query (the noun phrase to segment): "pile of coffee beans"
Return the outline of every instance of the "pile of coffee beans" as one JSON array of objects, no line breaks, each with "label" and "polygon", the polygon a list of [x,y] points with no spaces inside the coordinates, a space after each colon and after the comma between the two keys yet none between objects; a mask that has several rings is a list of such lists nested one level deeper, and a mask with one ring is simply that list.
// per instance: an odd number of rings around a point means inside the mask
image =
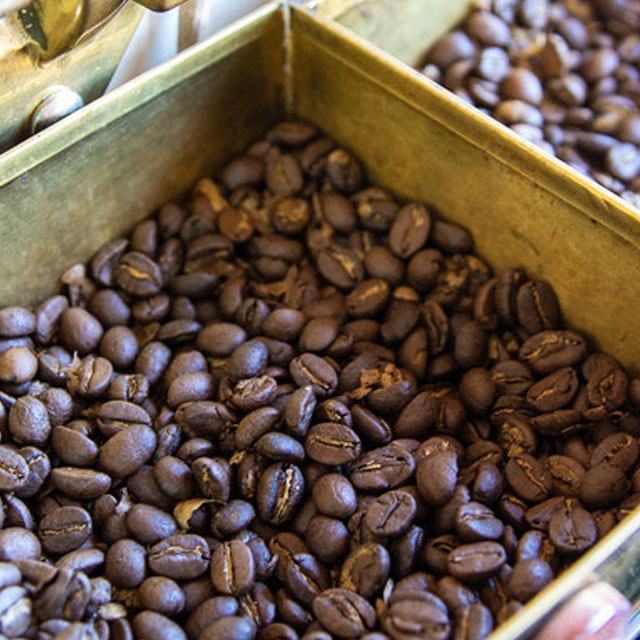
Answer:
[{"label": "pile of coffee beans", "polygon": [[632,0],[477,0],[474,8],[463,23],[442,37],[428,52],[424,73],[534,143],[640,208],[640,69],[640,5]]},{"label": "pile of coffee beans", "polygon": [[130,237],[106,243],[87,265],[74,265],[62,276],[66,295],[54,295],[32,310],[15,306],[0,311],[0,633],[3,637],[55,640],[322,640],[360,638],[367,640],[481,640],[604,535],[639,502],[640,379],[631,380],[613,356],[591,351],[583,336],[563,328],[552,287],[514,267],[496,275],[474,254],[471,234],[416,203],[400,204],[386,190],[365,185],[359,160],[305,123],[283,122],[225,167],[218,182],[202,179],[185,205],[170,203],[134,229]]}]

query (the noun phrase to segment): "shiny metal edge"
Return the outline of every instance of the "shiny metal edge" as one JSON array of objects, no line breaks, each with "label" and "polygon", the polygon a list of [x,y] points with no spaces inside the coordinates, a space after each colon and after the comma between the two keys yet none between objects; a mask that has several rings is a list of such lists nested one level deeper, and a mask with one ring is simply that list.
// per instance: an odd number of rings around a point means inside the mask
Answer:
[{"label": "shiny metal edge", "polygon": [[234,51],[240,44],[256,39],[252,27],[283,6],[282,2],[274,0],[235,22],[208,39],[182,52],[172,59],[144,73],[106,95],[98,99],[42,132],[17,145],[0,156],[0,187],[18,178],[34,167],[53,157],[75,143],[155,98],[188,79]]},{"label": "shiny metal edge", "polygon": [[354,66],[365,70],[367,61],[375,60],[382,74],[369,77],[382,88],[395,94],[417,110],[425,114],[502,163],[524,175],[539,177],[539,186],[580,210],[586,215],[640,248],[640,213],[620,197],[523,138],[504,125],[470,105],[446,89],[331,18],[318,14],[304,6],[293,6],[294,11],[326,29],[323,38],[330,49],[330,37],[339,36],[351,49]]}]

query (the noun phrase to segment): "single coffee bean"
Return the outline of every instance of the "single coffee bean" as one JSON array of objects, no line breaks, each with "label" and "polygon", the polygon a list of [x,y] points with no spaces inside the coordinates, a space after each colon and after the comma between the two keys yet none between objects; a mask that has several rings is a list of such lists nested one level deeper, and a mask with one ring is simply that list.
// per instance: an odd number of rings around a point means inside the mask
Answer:
[{"label": "single coffee bean", "polygon": [[24,486],[27,482],[30,470],[26,460],[12,448],[6,445],[0,445],[0,490],[5,491],[14,491]]},{"label": "single coffee bean", "polygon": [[380,544],[373,542],[366,542],[355,549],[344,559],[339,579],[339,587],[353,591],[365,598],[370,598],[381,590],[387,580],[390,569],[390,557],[388,551]]},{"label": "single coffee bean", "polygon": [[141,584],[146,575],[146,559],[147,553],[144,547],[133,540],[127,539],[123,539],[116,542],[109,547],[105,559],[105,573],[108,580],[118,587],[125,588],[136,588]]},{"label": "single coffee bean", "polygon": [[450,623],[446,605],[436,596],[425,591],[395,590],[380,614],[382,628],[393,638],[402,638],[406,634],[405,629],[409,628],[418,637],[428,637],[437,640],[446,640],[450,634]]},{"label": "single coffee bean", "polygon": [[18,398],[9,411],[9,429],[15,441],[21,444],[29,444],[41,446],[47,443],[51,430],[51,426],[46,407],[41,401],[32,396],[26,396]]},{"label": "single coffee bean", "polygon": [[312,353],[305,353],[292,360],[289,369],[291,376],[296,384],[300,387],[310,386],[316,397],[325,397],[329,396],[336,390],[338,379],[336,372],[326,360]]},{"label": "single coffee bean", "polygon": [[217,591],[225,595],[238,596],[248,591],[253,586],[255,578],[255,568],[253,556],[248,546],[237,540],[224,542],[214,552],[211,559],[211,579]]},{"label": "single coffee bean", "polygon": [[363,598],[356,593],[346,589],[328,589],[316,597],[313,602],[313,610],[318,619],[327,630],[340,638],[361,637],[365,631],[374,628],[376,616],[373,607]]},{"label": "single coffee bean", "polygon": [[308,456],[312,459],[323,464],[335,466],[345,464],[356,460],[361,452],[361,441],[354,431],[345,425],[327,422],[314,425],[309,431],[305,440],[305,449]]},{"label": "single coffee bean", "polygon": [[149,460],[155,448],[157,441],[155,432],[149,427],[140,425],[131,427],[114,435],[100,448],[99,461],[102,468],[111,475],[117,478],[123,478],[136,472],[143,464]]},{"label": "single coffee bean", "polygon": [[597,538],[597,531],[595,522],[590,513],[572,501],[566,500],[563,508],[556,509],[549,523],[549,537],[556,548],[560,551],[566,553],[576,553],[583,552],[594,544]]},{"label": "single coffee bean", "polygon": [[157,638],[159,640],[186,640],[187,636],[178,624],[158,612],[147,610],[139,613],[133,618],[132,627],[135,636],[140,638],[145,637]]},{"label": "single coffee bean", "polygon": [[582,479],[578,495],[581,501],[587,506],[593,508],[602,508],[611,506],[622,499],[629,490],[629,483],[623,471],[619,468],[606,463],[602,463],[587,470]]},{"label": "single coffee bean", "polygon": [[507,587],[510,595],[517,600],[521,602],[526,602],[539,593],[554,577],[553,571],[547,562],[540,558],[531,558],[517,563],[514,568],[507,582]]},{"label": "single coffee bean", "polygon": [[85,542],[92,532],[92,521],[88,512],[79,507],[68,506],[56,509],[43,518],[40,522],[38,531],[39,537],[45,551],[54,554],[63,554],[76,549]]},{"label": "single coffee bean", "polygon": [[511,487],[516,494],[525,500],[532,502],[539,502],[547,498],[553,486],[551,476],[539,461],[528,454],[520,454],[510,459],[505,468],[505,475],[508,482]]},{"label": "single coffee bean", "polygon": [[193,579],[198,577],[205,573],[210,563],[210,550],[204,539],[197,535],[189,534],[176,534],[162,540],[150,548],[148,554],[148,561],[149,567],[155,574],[179,581]]},{"label": "single coffee bean", "polygon": [[256,503],[258,513],[263,520],[272,524],[277,525],[289,520],[303,497],[305,483],[304,478],[300,470],[296,465],[287,463],[276,463],[267,468],[261,476],[258,483]]},{"label": "single coffee bean", "polygon": [[418,463],[416,470],[416,480],[419,494],[424,501],[431,506],[442,506],[451,499],[456,486],[458,471],[457,454],[451,451],[443,451],[429,456]]},{"label": "single coffee bean", "polygon": [[452,576],[464,582],[474,582],[483,580],[497,573],[506,561],[506,552],[500,544],[493,542],[479,542],[461,546],[450,552],[447,558],[447,567]]},{"label": "single coffee bean", "polygon": [[504,525],[494,514],[489,508],[482,504],[474,502],[469,502],[459,506],[454,516],[455,530],[462,540],[472,542],[487,540],[498,540],[502,535],[504,531]]}]

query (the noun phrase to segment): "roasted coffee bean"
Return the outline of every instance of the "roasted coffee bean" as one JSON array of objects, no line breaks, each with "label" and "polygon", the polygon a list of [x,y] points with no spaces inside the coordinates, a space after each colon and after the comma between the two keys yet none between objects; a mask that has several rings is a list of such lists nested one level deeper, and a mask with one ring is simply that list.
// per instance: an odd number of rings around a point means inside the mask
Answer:
[{"label": "roasted coffee bean", "polygon": [[121,478],[132,474],[138,470],[152,455],[157,442],[156,434],[150,427],[140,425],[131,427],[114,435],[100,448],[99,461],[102,468],[114,477]]},{"label": "roasted coffee bean", "polygon": [[582,479],[578,495],[581,500],[586,506],[594,508],[602,508],[611,506],[622,499],[629,490],[629,483],[623,471],[619,468],[605,463],[602,463],[587,470]]},{"label": "roasted coffee bean", "polygon": [[163,510],[151,505],[139,503],[131,508],[127,513],[125,519],[126,527],[130,535],[142,544],[152,545],[164,539],[177,533],[177,527],[174,518]]},{"label": "roasted coffee bean", "polygon": [[331,395],[336,389],[338,382],[338,378],[336,372],[326,360],[311,353],[305,353],[292,360],[289,369],[291,376],[296,384],[301,387],[310,385],[314,393],[318,397],[326,397]]},{"label": "roasted coffee bean", "polygon": [[383,629],[393,638],[403,638],[406,634],[406,629],[411,629],[411,633],[418,637],[428,637],[437,640],[446,640],[450,634],[450,622],[446,606],[438,597],[425,591],[395,590],[379,615]]},{"label": "roasted coffee bean", "polygon": [[189,534],[176,534],[165,538],[150,548],[148,554],[148,563],[150,570],[159,575],[179,581],[193,579],[199,577],[206,571],[210,563],[210,552],[209,547],[204,539],[197,535]]},{"label": "roasted coffee bean", "polygon": [[263,520],[275,525],[285,522],[291,518],[302,498],[305,485],[303,476],[300,470],[296,465],[287,463],[277,463],[267,468],[260,477],[257,490],[256,504],[258,513]]},{"label": "roasted coffee bean", "polygon": [[339,638],[361,637],[365,631],[374,627],[376,617],[373,607],[363,598],[356,593],[346,589],[328,589],[315,598],[313,602],[313,610],[318,619],[325,628]]},{"label": "roasted coffee bean", "polygon": [[597,532],[596,525],[591,515],[574,501],[566,500],[563,505],[554,512],[549,523],[549,536],[556,549],[565,553],[578,553],[584,551],[593,545],[597,538]]},{"label": "roasted coffee bean", "polygon": [[455,528],[456,532],[462,540],[472,542],[487,540],[497,540],[502,536],[504,529],[504,525],[494,514],[489,508],[482,504],[473,502],[469,502],[459,506],[455,513],[454,520]]},{"label": "roasted coffee bean", "polygon": [[217,591],[225,595],[239,596],[248,591],[253,586],[255,578],[255,570],[254,559],[249,547],[242,542],[235,540],[222,543],[214,552],[211,559],[211,579]]},{"label": "roasted coffee bean", "polygon": [[26,484],[30,471],[27,461],[12,448],[6,445],[0,445],[0,490],[5,491],[14,491],[20,488]]},{"label": "roasted coffee bean", "polygon": [[105,559],[105,570],[106,576],[115,586],[123,588],[136,588],[141,584],[146,575],[146,561],[147,553],[144,547],[133,540],[127,539],[123,539],[116,542],[109,547]]},{"label": "roasted coffee bean", "polygon": [[392,442],[388,445],[368,452],[360,456],[350,467],[350,479],[355,488],[365,491],[383,491],[400,486],[412,476],[416,467],[416,462],[408,450],[396,443]]},{"label": "roasted coffee bean", "polygon": [[370,598],[382,589],[388,577],[390,569],[390,557],[388,551],[380,544],[373,542],[366,542],[358,547],[347,556],[342,565],[339,581],[339,587],[354,591],[365,598]]},{"label": "roasted coffee bean", "polygon": [[416,480],[419,494],[428,505],[437,507],[446,504],[451,498],[455,489],[458,473],[457,454],[451,451],[444,451],[433,454],[419,462],[416,468]]},{"label": "roasted coffee bean", "polygon": [[40,520],[38,533],[44,549],[48,552],[54,554],[63,554],[76,549],[83,544],[92,533],[92,521],[90,515],[83,508],[69,506],[56,509]]},{"label": "roasted coffee bean", "polygon": [[578,389],[578,380],[576,371],[571,367],[563,367],[545,377],[534,384],[527,390],[526,395],[527,402],[535,409],[540,412],[550,412],[565,407],[574,397]]},{"label": "roasted coffee bean", "polygon": [[500,544],[493,542],[479,542],[460,546],[450,552],[447,558],[447,566],[452,576],[464,582],[476,582],[487,578],[497,573],[506,561],[506,552]]},{"label": "roasted coffee bean", "polygon": [[539,461],[528,454],[520,454],[510,459],[505,468],[505,475],[508,482],[511,487],[516,494],[525,500],[532,502],[539,502],[545,499],[549,494],[552,488],[552,479],[549,473]]},{"label": "roasted coffee bean", "polygon": [[640,450],[637,439],[625,433],[615,433],[604,438],[594,450],[591,456],[590,465],[593,467],[604,463],[618,467],[624,471],[628,471],[632,468],[638,457]]},{"label": "roasted coffee bean", "polygon": [[364,523],[375,536],[384,537],[395,537],[405,532],[411,525],[415,517],[417,508],[415,499],[409,494],[403,491],[390,491],[380,496],[374,501],[369,504],[365,512]]},{"label": "roasted coffee bean", "polygon": [[50,421],[46,407],[41,401],[32,396],[25,396],[21,398],[18,398],[9,411],[9,430],[15,441],[21,444],[29,444],[39,446],[45,445],[48,440],[51,429]]},{"label": "roasted coffee bean", "polygon": [[521,602],[526,602],[539,593],[554,577],[553,571],[547,562],[540,558],[531,558],[517,562],[507,582],[507,586],[510,596]]},{"label": "roasted coffee bean", "polygon": [[231,490],[231,473],[228,461],[223,458],[198,457],[193,462],[191,466],[191,470],[194,479],[202,495],[221,505],[226,504],[229,499]]},{"label": "roasted coffee bean", "polygon": [[575,459],[564,455],[551,455],[545,461],[545,466],[552,478],[554,493],[561,495],[576,496],[579,491],[585,471],[584,467]]},{"label": "roasted coffee bean", "polygon": [[308,431],[305,441],[305,449],[308,456],[317,462],[329,465],[336,466],[352,462],[358,458],[361,452],[361,441],[354,431],[345,425],[328,422],[315,425]]}]

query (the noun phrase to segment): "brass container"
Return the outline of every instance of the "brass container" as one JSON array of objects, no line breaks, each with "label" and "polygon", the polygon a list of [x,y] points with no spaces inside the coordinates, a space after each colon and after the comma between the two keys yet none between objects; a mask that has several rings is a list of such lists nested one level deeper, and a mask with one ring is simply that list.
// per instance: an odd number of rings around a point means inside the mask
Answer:
[{"label": "brass container", "polygon": [[[640,310],[640,220],[608,193],[576,175],[565,166],[531,151],[530,146],[497,127],[487,127],[486,119],[455,101],[442,88],[417,80],[417,73],[397,65],[341,27],[316,17],[301,8],[275,2],[74,114],[0,156],[0,305],[33,303],[58,289],[58,275],[72,263],[88,258],[103,242],[127,231],[169,199],[183,197],[200,176],[215,174],[225,162],[283,117],[303,118],[314,123],[361,158],[369,178],[404,198],[430,203],[446,218],[468,227],[474,234],[478,254],[495,269],[522,264],[532,276],[553,282],[568,326],[586,333],[595,345],[610,352],[634,371],[640,358],[640,336],[635,329]],[[528,639],[544,619],[577,590],[597,578],[607,580],[633,600],[640,594],[639,549],[633,538],[640,532],[640,514],[637,510],[517,614],[493,633],[493,640]]]}]

